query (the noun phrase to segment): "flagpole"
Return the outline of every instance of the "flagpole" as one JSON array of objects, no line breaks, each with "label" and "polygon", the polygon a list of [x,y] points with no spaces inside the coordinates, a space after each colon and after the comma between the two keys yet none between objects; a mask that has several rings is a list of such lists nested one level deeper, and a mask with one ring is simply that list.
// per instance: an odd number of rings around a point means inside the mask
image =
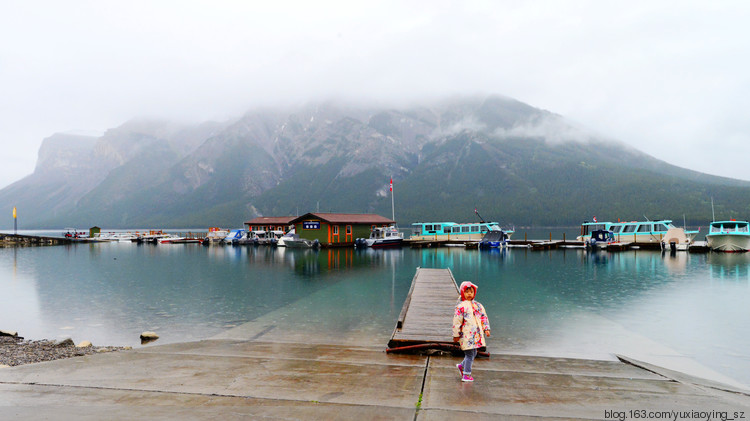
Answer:
[{"label": "flagpole", "polygon": [[391,175],[390,182],[390,187],[392,199],[392,219],[394,222],[395,224],[395,207],[394,203],[393,184],[392,177]]}]

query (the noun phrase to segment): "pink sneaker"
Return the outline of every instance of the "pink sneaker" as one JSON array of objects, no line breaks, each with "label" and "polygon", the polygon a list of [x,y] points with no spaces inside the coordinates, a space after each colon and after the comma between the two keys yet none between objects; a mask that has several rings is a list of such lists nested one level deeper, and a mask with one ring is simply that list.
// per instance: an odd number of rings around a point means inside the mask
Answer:
[{"label": "pink sneaker", "polygon": [[470,375],[464,375],[466,374],[462,375],[462,379],[460,379],[464,382],[473,382],[474,380],[472,376]]},{"label": "pink sneaker", "polygon": [[464,377],[463,376],[463,368],[462,364],[458,363],[460,364],[456,364],[457,369],[459,370],[460,376]]}]

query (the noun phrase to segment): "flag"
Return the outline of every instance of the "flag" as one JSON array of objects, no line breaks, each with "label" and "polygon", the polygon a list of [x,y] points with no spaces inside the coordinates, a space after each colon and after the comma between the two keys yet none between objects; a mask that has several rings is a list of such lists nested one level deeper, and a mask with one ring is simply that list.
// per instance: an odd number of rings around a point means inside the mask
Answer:
[{"label": "flag", "polygon": [[390,179],[390,190],[392,193],[393,189],[393,185],[392,176]]},{"label": "flag", "polygon": [[593,222],[597,222],[597,219],[594,215],[593,220]]},{"label": "flag", "polygon": [[17,216],[16,206],[15,208],[14,206],[13,211],[13,218],[15,219]]}]

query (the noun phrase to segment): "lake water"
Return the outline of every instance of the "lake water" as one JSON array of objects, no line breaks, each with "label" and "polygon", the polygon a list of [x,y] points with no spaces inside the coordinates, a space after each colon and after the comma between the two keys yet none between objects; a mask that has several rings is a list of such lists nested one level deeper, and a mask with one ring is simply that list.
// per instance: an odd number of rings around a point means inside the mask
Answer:
[{"label": "lake water", "polygon": [[664,254],[642,250],[614,253],[590,253],[576,249],[537,251],[519,248],[490,252],[457,248],[372,250],[326,249],[320,251],[247,246],[139,245],[128,243],[98,243],[63,246],[0,249],[0,330],[14,330],[28,339],[72,337],[76,343],[86,339],[97,345],[140,345],[139,334],[150,329],[161,335],[156,344],[207,339],[248,323],[272,322],[275,326],[321,338],[334,338],[359,332],[385,348],[417,267],[450,268],[458,282],[469,280],[479,285],[477,300],[486,306],[492,326],[491,352],[608,359],[619,354],[715,378],[726,376],[743,384],[750,384],[750,339],[745,324],[750,318],[750,254]]}]

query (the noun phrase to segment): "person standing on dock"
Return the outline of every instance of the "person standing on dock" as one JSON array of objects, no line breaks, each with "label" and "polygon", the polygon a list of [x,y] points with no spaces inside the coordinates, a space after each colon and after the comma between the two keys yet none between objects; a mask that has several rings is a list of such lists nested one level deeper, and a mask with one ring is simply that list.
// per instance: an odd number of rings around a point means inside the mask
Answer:
[{"label": "person standing on dock", "polygon": [[461,375],[461,380],[465,382],[471,382],[474,380],[471,374],[473,362],[477,354],[478,349],[486,345],[486,341],[485,336],[490,338],[490,328],[489,321],[484,308],[482,304],[474,300],[477,292],[477,286],[467,281],[460,284],[460,300],[455,309],[452,328],[453,334],[453,341],[458,342],[465,355],[464,360],[456,365]]}]

